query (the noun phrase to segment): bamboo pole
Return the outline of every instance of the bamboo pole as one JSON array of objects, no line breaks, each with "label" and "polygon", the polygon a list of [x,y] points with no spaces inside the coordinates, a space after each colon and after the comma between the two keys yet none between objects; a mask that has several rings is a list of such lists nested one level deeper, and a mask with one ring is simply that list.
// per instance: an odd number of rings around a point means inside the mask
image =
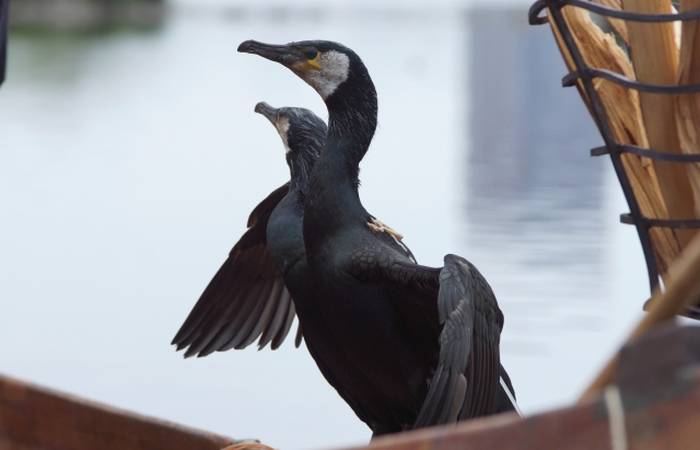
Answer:
[{"label": "bamboo pole", "polygon": [[[648,312],[633,330],[627,339],[626,343],[632,342],[655,326],[672,318],[683,311],[687,307],[697,303],[700,299],[700,236],[696,236],[686,248],[669,270],[667,280],[667,289],[663,292],[657,290],[651,300]],[[582,395],[579,401],[583,401],[601,390],[612,382],[616,370],[618,358],[616,353],[606,364]]]},{"label": "bamboo pole", "polygon": [[[673,24],[669,22],[647,23],[629,21],[627,24],[628,40],[637,81],[671,86],[677,82],[678,72],[678,49]],[[671,95],[640,93],[641,109],[649,145],[655,149],[678,153],[682,153],[675,117],[675,99]],[[685,167],[678,163],[655,161],[654,165],[658,179],[662,198],[668,212],[668,218],[681,219],[688,218],[695,209],[693,195]],[[667,14],[674,11],[670,0],[622,0],[623,10],[632,12],[654,14]],[[676,230],[676,234],[682,249],[695,235],[695,230]]]},{"label": "bamboo pole", "polygon": [[[686,94],[677,96],[676,107],[676,119],[682,152],[687,154],[700,153],[700,94]],[[700,83],[700,25],[696,20],[684,22],[682,26],[678,82],[680,84],[691,84]],[[685,164],[693,193],[695,205],[695,217],[700,218],[700,164]],[[700,0],[682,0],[680,7],[682,12],[700,9]]]}]

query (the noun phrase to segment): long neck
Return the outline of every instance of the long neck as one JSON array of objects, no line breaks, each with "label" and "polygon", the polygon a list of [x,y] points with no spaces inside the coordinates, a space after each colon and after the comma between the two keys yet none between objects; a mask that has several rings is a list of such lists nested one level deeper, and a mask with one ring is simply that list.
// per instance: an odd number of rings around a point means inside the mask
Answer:
[{"label": "long neck", "polygon": [[[338,154],[333,156],[337,158],[343,157],[351,168],[359,169],[359,164],[369,147],[377,125],[377,99],[375,89],[371,79],[368,76],[349,80],[335,94],[328,98],[326,102],[329,113],[329,126],[327,135],[326,154],[329,148],[333,147]],[[353,175],[357,178],[357,169]]]},{"label": "long neck", "polygon": [[[311,172],[317,155],[321,153],[319,148],[315,154],[298,153],[287,157],[290,170],[290,181],[289,192],[296,191],[304,198],[308,192],[310,186]],[[306,152],[306,149],[301,149],[297,152]]]},{"label": "long neck", "polygon": [[366,219],[366,213],[360,201],[358,193],[358,183],[359,163],[368,149],[376,128],[377,118],[377,103],[376,94],[371,80],[368,76],[360,79],[349,80],[325,101],[329,111],[329,124],[326,145],[312,172],[309,193],[306,200],[304,226],[305,230],[313,229],[312,233],[304,233],[308,244],[313,244],[313,240],[323,238],[324,232],[331,233],[344,225]]}]

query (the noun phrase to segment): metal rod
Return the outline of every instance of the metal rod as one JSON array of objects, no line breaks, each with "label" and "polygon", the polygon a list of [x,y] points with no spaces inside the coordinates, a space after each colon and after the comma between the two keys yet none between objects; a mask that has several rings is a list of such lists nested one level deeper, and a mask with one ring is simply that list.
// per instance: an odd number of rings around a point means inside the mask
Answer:
[{"label": "metal rod", "polygon": [[649,218],[644,216],[635,219],[629,213],[621,214],[620,219],[621,223],[635,225],[641,221],[647,228],[656,227],[679,229],[693,229],[700,228],[700,219],[667,219]]},{"label": "metal rod", "polygon": [[562,85],[566,87],[575,85],[576,81],[585,75],[592,78],[601,78],[622,86],[642,92],[662,94],[691,94],[700,92],[700,84],[676,85],[662,85],[638,82],[630,79],[618,73],[605,69],[599,69],[587,67],[581,70],[573,71],[562,78]]},{"label": "metal rod", "polygon": [[530,25],[537,25],[547,23],[547,18],[540,15],[546,8],[552,8],[556,2],[558,8],[569,5],[581,8],[605,17],[640,22],[661,22],[688,21],[700,19],[700,10],[693,10],[684,12],[665,14],[649,14],[624,11],[612,8],[585,0],[537,0],[531,7],[528,14]]},{"label": "metal rod", "polygon": [[607,147],[597,147],[590,150],[591,156],[600,156],[609,154],[613,152],[622,153],[631,153],[636,155],[654,160],[683,163],[700,163],[700,154],[678,154],[652,149],[644,148],[632,145],[622,144],[617,144],[612,150]]}]

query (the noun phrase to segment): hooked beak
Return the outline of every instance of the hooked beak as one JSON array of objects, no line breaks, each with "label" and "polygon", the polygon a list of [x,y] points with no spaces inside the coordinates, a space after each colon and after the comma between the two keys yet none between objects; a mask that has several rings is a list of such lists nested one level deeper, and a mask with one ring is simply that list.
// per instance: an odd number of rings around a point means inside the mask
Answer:
[{"label": "hooked beak", "polygon": [[252,40],[247,40],[240,44],[238,48],[238,52],[255,54],[272,61],[280,63],[288,67],[291,67],[295,64],[306,60],[300,51],[289,45],[277,45],[267,44]]},{"label": "hooked beak", "polygon": [[277,119],[277,115],[278,109],[271,106],[265,102],[260,102],[256,104],[254,111],[262,115],[267,118],[270,122],[274,124]]}]

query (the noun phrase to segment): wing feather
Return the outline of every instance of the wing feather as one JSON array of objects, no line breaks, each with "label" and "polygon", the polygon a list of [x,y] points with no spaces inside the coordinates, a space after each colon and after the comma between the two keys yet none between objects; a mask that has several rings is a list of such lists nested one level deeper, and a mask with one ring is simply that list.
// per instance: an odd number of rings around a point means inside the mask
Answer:
[{"label": "wing feather", "polygon": [[295,338],[295,347],[299,348],[301,344],[303,339],[303,332],[302,327],[300,322],[298,322],[297,325],[297,332]]},{"label": "wing feather", "polygon": [[435,374],[430,382],[427,394],[415,423],[416,428],[453,422],[461,418],[472,417],[493,413],[496,389],[499,385],[499,343],[500,329],[495,312],[498,307],[494,296],[485,280],[472,264],[462,258],[447,254],[444,266],[440,273],[437,299],[438,317],[441,325],[439,358]]},{"label": "wing feather", "polygon": [[[270,292],[267,296],[267,300],[259,305],[264,307],[260,313],[250,317],[245,326],[245,331],[241,331],[242,338],[236,339],[230,343],[236,348],[245,348],[251,344],[261,335],[264,328],[269,322],[272,316],[273,307],[279,297],[284,286],[283,282],[278,278],[270,288]],[[253,320],[252,318],[258,316],[260,320]]]},{"label": "wing feather", "polygon": [[288,291],[285,289],[281,295],[271,321],[263,333],[259,341],[259,347],[261,348],[271,342],[278,333],[280,329],[284,324],[284,316],[287,310],[287,306],[288,302],[291,302],[291,297]]},{"label": "wing feather", "polygon": [[271,213],[288,191],[288,183],[274,191],[255,207],[248,219],[249,227],[230,252],[228,257],[207,286],[174,338],[172,342],[180,350],[186,347],[185,356],[205,356],[215,351],[245,348],[259,338],[258,347],[263,348],[271,341],[273,350],[280,346],[286,336],[295,316],[291,298],[284,285],[284,281],[267,249],[266,228]]},{"label": "wing feather", "polygon": [[284,321],[272,340],[271,344],[271,349],[275,350],[281,345],[284,339],[285,339],[291,328],[293,320],[295,316],[295,308],[290,296],[287,306],[286,317],[283,314]]}]

